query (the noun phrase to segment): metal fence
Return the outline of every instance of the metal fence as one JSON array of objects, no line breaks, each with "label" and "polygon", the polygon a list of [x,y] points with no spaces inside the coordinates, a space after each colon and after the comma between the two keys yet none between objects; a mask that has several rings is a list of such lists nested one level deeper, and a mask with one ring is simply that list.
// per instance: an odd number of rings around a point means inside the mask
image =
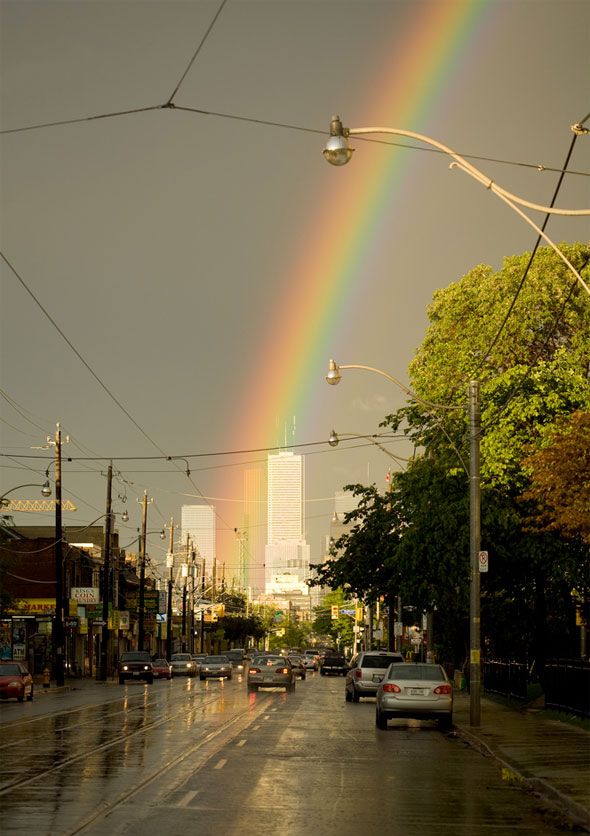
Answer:
[{"label": "metal fence", "polygon": [[575,714],[586,718],[590,717],[590,662],[581,660],[563,660],[548,660],[545,666],[544,685],[546,707]]},{"label": "metal fence", "polygon": [[502,661],[497,661],[487,661],[482,663],[483,687],[487,692],[500,694],[514,699],[527,700],[528,670],[526,664],[522,663]]}]

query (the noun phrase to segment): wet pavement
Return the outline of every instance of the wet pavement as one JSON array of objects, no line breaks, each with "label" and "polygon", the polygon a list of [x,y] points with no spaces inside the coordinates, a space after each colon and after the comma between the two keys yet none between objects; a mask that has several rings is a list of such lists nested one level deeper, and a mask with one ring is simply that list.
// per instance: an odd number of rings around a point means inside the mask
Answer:
[{"label": "wet pavement", "polygon": [[96,836],[157,836],[180,829],[201,834],[262,832],[306,836],[312,830],[320,836],[393,833],[402,836],[432,829],[441,834],[536,834],[589,831],[589,732],[547,717],[542,710],[512,708],[483,696],[480,728],[469,727],[469,695],[456,693],[454,733],[442,734],[433,723],[391,721],[386,731],[376,730],[374,700],[345,704],[342,679],[313,676],[298,684],[295,694],[273,691],[248,694],[242,681],[226,682],[185,680],[120,686],[114,681],[73,680],[61,689],[38,690],[32,703],[1,705],[0,800],[3,834],[89,834]]},{"label": "wet pavement", "polygon": [[545,713],[542,707],[521,705],[517,703],[506,704],[491,697],[481,697],[480,727],[470,727],[470,699],[468,694],[460,692],[455,694],[454,707],[454,721],[457,734],[498,763],[504,779],[526,788],[552,803],[572,821],[590,832],[590,731],[553,718]]}]

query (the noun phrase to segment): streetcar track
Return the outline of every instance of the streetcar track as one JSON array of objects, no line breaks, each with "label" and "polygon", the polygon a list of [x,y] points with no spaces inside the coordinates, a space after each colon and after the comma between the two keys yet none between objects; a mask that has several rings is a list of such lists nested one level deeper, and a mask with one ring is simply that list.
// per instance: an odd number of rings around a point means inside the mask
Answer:
[{"label": "streetcar track", "polygon": [[[18,789],[44,779],[49,775],[56,772],[90,756],[116,746],[122,742],[141,734],[145,734],[170,722],[180,715],[187,717],[187,708],[184,704],[175,711],[169,713],[164,717],[160,717],[154,721],[145,723],[133,731],[121,734],[99,746],[94,746],[62,761],[49,768],[39,772],[34,775],[6,784],[0,788],[0,797],[13,790]],[[210,699],[200,702],[189,709],[189,713],[197,712],[219,700],[221,695],[217,694]]]},{"label": "streetcar track", "polygon": [[[100,807],[76,825],[74,829],[64,832],[63,836],[75,836],[100,820],[106,818],[130,799],[142,791],[151,783],[162,778],[165,773],[177,766],[213,741],[240,721],[248,720],[243,726],[246,727],[252,723],[258,715],[268,709],[264,705],[257,708],[250,705],[215,729],[210,732],[187,750],[181,753],[175,758],[160,766],[144,779],[122,794],[112,802],[103,801]],[[226,741],[222,741],[217,748],[206,756],[203,764],[198,767],[199,770],[226,745]],[[273,694],[264,694],[266,703]],[[239,724],[238,733],[242,730],[242,723]]]}]

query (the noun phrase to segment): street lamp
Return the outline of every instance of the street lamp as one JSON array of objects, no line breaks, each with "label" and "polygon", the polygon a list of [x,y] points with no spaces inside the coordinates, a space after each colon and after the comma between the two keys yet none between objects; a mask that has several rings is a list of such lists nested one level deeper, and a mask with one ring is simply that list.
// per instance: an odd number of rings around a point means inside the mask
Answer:
[{"label": "street lamp", "polygon": [[[350,146],[348,137],[353,135],[386,134],[406,137],[422,142],[452,157],[451,168],[457,168],[470,176],[499,198],[535,230],[540,237],[551,247],[576,277],[590,296],[590,288],[560,249],[532,219],[522,211],[521,206],[531,210],[549,214],[569,216],[590,216],[590,209],[573,210],[546,206],[534,203],[505,190],[451,148],[428,136],[404,129],[386,127],[344,128],[338,115],[332,117],[330,125],[330,136],[323,152],[325,159],[334,166],[346,165],[350,161],[354,149]],[[578,126],[573,125],[572,129],[576,134]]]},{"label": "street lamp", "polygon": [[48,478],[42,485],[36,483],[27,483],[14,487],[10,489],[0,496],[0,508],[4,505],[8,505],[9,501],[4,501],[6,496],[11,493],[22,488],[32,486],[41,488],[41,494],[45,497],[50,497],[52,492]]},{"label": "street lamp", "polygon": [[407,462],[413,460],[403,457],[397,456],[390,451],[383,445],[377,441],[374,436],[367,435],[360,433],[345,433],[337,434],[335,430],[332,428],[328,440],[328,444],[332,447],[338,446],[341,436],[346,436],[347,439],[352,440],[360,438],[368,440],[389,457],[399,464],[402,462]]}]

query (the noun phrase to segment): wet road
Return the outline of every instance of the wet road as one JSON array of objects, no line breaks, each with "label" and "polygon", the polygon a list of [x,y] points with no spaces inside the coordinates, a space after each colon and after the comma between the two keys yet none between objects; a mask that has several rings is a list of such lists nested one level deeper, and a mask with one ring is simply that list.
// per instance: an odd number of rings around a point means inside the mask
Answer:
[{"label": "wet road", "polygon": [[38,696],[33,703],[0,705],[0,818],[2,833],[62,836],[69,834],[160,836],[181,831],[200,835],[257,833],[332,836],[413,835],[430,830],[439,834],[545,834],[562,832],[545,819],[539,801],[502,781],[497,767],[452,735],[442,734],[433,724],[404,721],[390,722],[387,732],[377,730],[374,723],[374,700],[345,703],[342,678],[313,676],[298,684],[294,695],[271,690],[249,695],[240,676],[230,682],[175,679],[147,685],[89,685],[79,691]]}]

